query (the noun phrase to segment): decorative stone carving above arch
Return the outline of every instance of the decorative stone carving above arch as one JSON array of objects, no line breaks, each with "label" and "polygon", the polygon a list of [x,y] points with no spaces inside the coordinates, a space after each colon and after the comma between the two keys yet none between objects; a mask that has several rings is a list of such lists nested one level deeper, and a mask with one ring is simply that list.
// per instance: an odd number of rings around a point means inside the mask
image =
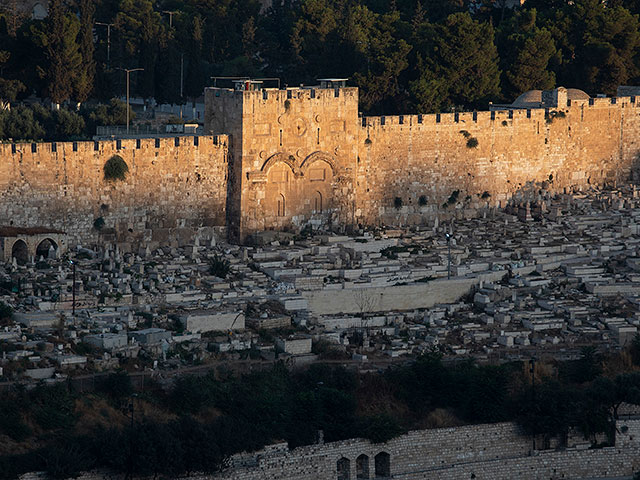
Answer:
[{"label": "decorative stone carving above arch", "polygon": [[323,161],[327,163],[331,167],[333,176],[337,174],[337,166],[335,161],[332,156],[324,152],[316,151],[305,158],[300,167],[302,175],[305,175],[308,170],[310,166],[318,161]]},{"label": "decorative stone carving above arch", "polygon": [[262,166],[260,172],[266,174],[271,167],[280,162],[284,163],[290,167],[292,171],[295,176],[300,176],[301,174],[300,170],[297,165],[296,157],[292,155],[284,152],[278,152],[268,158]]}]

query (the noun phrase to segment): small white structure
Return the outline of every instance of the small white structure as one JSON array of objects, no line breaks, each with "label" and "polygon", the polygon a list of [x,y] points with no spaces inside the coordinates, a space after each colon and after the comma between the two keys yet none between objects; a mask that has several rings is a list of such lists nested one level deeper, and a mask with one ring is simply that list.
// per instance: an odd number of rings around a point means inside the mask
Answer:
[{"label": "small white structure", "polygon": [[243,312],[219,312],[202,310],[200,311],[193,311],[180,316],[179,319],[186,330],[193,333],[200,333],[214,331],[226,332],[236,330],[245,330],[245,316]]}]

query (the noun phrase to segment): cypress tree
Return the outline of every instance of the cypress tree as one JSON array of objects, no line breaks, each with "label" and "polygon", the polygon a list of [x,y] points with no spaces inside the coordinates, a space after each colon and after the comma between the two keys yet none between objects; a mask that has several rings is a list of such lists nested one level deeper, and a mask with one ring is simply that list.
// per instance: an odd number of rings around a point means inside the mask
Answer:
[{"label": "cypress tree", "polygon": [[79,70],[82,62],[79,46],[76,42],[80,28],[77,18],[69,13],[62,0],[52,0],[49,5],[49,15],[44,22],[42,29],[34,31],[45,54],[45,65],[38,68],[40,75],[47,80],[46,92],[54,104],[59,104],[71,97]]},{"label": "cypress tree", "polygon": [[95,8],[93,0],[80,0],[79,4],[80,22],[80,31],[78,36],[79,50],[82,58],[81,67],[76,78],[75,89],[75,97],[79,103],[87,100],[93,89],[96,70],[96,65],[94,59],[94,46],[93,31]]}]

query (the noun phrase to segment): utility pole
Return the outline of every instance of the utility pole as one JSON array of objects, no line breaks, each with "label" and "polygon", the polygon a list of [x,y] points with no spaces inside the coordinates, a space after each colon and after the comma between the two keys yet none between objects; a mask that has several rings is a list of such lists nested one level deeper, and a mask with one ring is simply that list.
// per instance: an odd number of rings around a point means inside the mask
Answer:
[{"label": "utility pole", "polygon": [[107,28],[107,64],[109,70],[110,68],[110,45],[111,31],[111,27],[115,25],[111,23],[98,22],[95,22],[96,25],[106,26]]},{"label": "utility pole", "polygon": [[130,421],[129,444],[129,449],[128,470],[127,479],[129,480],[133,479],[133,447],[134,443],[133,439],[134,425],[134,401],[138,394],[132,394],[128,407],[128,410],[130,414]]},{"label": "utility pole", "polygon": [[143,71],[143,68],[138,68],[128,69],[120,68],[118,69],[126,72],[126,87],[127,109],[127,120],[126,131],[127,135],[129,134],[130,116],[129,110],[130,96],[130,73],[137,71]]},{"label": "utility pole", "polygon": [[172,28],[172,19],[174,14],[179,13],[176,11],[170,11],[164,10],[161,12],[169,15],[170,23],[170,28]]},{"label": "utility pole", "polygon": [[[535,408],[535,396],[536,398],[535,391],[535,358],[533,357],[529,360],[530,366],[531,383],[532,389],[532,408]],[[533,436],[532,454],[534,452],[536,448],[535,439],[535,433]]]}]

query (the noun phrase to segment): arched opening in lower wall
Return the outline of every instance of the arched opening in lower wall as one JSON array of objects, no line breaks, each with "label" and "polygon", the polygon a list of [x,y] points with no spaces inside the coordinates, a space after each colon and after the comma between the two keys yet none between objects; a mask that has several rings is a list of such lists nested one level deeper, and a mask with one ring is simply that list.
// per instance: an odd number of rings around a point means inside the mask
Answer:
[{"label": "arched opening in lower wall", "polygon": [[350,480],[350,459],[343,457],[337,461],[337,480]]},{"label": "arched opening in lower wall", "polygon": [[390,468],[390,455],[385,452],[379,452],[375,457],[375,479],[387,479],[391,477]]},{"label": "arched opening in lower wall", "polygon": [[51,239],[47,238],[39,243],[36,249],[36,259],[40,259],[41,256],[45,259],[52,258],[57,258],[58,244]]},{"label": "arched opening in lower wall", "polygon": [[321,192],[317,191],[316,191],[313,198],[313,212],[316,213],[322,213],[323,209],[323,197]]},{"label": "arched opening in lower wall", "polygon": [[27,243],[22,240],[17,240],[13,245],[11,254],[12,258],[15,258],[18,265],[25,265],[29,259]]},{"label": "arched opening in lower wall", "polygon": [[358,456],[356,460],[356,479],[360,480],[361,479],[370,479],[369,466],[369,457],[363,453],[362,455]]},{"label": "arched opening in lower wall", "polygon": [[285,197],[283,194],[279,194],[277,201],[277,216],[280,217],[284,217],[286,214],[286,210]]}]

